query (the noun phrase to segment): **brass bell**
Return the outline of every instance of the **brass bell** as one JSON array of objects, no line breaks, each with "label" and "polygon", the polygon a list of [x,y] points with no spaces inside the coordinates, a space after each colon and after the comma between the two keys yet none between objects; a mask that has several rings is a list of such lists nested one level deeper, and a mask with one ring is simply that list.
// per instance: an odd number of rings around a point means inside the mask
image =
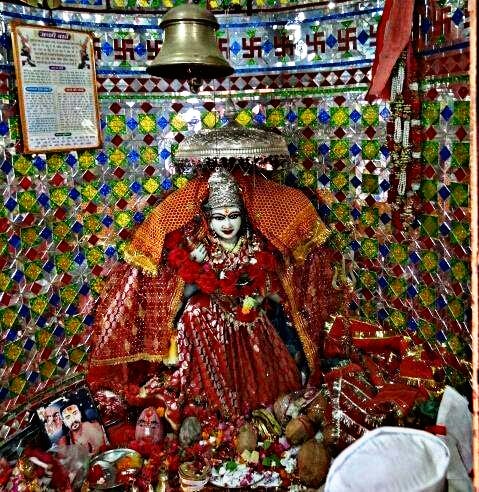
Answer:
[{"label": "brass bell", "polygon": [[225,59],[219,49],[217,43],[215,33],[219,26],[218,22],[212,13],[193,4],[183,4],[168,11],[162,19],[160,26],[165,32],[162,48],[153,61],[148,65],[146,70],[148,74],[165,78],[185,80],[221,78],[232,74],[234,70]]}]

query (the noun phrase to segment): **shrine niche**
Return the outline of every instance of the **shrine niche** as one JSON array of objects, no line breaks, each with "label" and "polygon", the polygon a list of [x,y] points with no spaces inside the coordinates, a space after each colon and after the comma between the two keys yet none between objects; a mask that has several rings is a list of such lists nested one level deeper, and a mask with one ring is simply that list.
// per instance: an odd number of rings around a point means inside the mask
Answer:
[{"label": "shrine niche", "polygon": [[[469,13],[463,0],[336,2],[200,2],[218,21],[215,34],[219,52],[236,71],[228,77],[157,78],[145,73],[163,45],[159,19],[174,6],[164,1],[65,0],[49,9],[2,1],[0,91],[3,95],[0,128],[0,183],[3,193],[0,218],[0,430],[0,483],[12,491],[15,485],[30,490],[97,490],[119,486],[127,490],[258,488],[357,490],[380,482],[386,491],[391,479],[367,469],[361,450],[394,447],[382,463],[400,462],[398,456],[415,457],[403,489],[420,488],[423,479],[440,491],[445,485],[471,487],[472,404],[471,217],[470,154]],[[16,79],[10,38],[11,20],[92,33],[102,147],[32,154],[25,152],[15,88]],[[349,469],[367,470],[363,484]]]}]

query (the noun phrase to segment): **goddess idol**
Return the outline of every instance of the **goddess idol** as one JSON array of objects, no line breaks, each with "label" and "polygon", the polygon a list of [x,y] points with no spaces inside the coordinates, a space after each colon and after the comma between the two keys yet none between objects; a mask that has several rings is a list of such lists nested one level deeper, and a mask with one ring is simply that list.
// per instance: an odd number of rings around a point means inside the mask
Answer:
[{"label": "goddess idol", "polygon": [[176,388],[179,405],[201,402],[226,417],[242,415],[255,408],[273,403],[279,395],[299,389],[308,374],[310,385],[320,381],[319,354],[320,334],[327,316],[338,309],[338,296],[331,293],[331,257],[324,245],[329,232],[319,218],[314,207],[302,192],[279,184],[258,175],[231,174],[223,169],[217,169],[208,177],[196,178],[166,198],[136,231],[131,242],[124,250],[125,262],[117,265],[110,275],[98,305],[93,329],[94,337],[88,379],[95,388],[140,381],[147,376],[146,363],[155,363],[154,370],[161,371],[161,363],[171,358],[170,344],[178,347],[178,366],[168,383]]}]

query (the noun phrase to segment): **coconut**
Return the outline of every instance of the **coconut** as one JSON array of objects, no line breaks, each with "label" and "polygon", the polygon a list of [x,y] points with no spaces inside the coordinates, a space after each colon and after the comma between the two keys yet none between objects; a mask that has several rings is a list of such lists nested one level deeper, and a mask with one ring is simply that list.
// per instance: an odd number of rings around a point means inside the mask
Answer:
[{"label": "coconut", "polygon": [[302,445],[299,451],[297,459],[298,467],[298,473],[301,483],[309,487],[317,488],[325,481],[330,463],[330,456],[325,446],[314,439],[311,439]]},{"label": "coconut", "polygon": [[238,435],[236,448],[239,455],[241,455],[245,450],[252,451],[256,448],[257,444],[257,433],[255,427],[249,423],[245,423],[240,429]]},{"label": "coconut", "polygon": [[328,403],[328,402],[324,395],[318,394],[314,399],[307,407],[305,413],[314,424],[320,424],[323,420],[324,416]]},{"label": "coconut", "polygon": [[287,424],[285,431],[285,435],[289,442],[294,445],[301,444],[315,435],[313,424],[307,416],[302,415],[292,420]]}]

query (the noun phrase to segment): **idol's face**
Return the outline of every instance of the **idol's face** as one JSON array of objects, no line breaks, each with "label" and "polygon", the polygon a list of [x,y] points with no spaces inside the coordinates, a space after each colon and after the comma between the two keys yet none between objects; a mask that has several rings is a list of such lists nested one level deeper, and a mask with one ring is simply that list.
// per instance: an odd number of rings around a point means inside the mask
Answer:
[{"label": "idol's face", "polygon": [[68,428],[74,431],[78,430],[81,425],[81,413],[77,405],[71,405],[67,407],[62,411],[62,417],[65,424]]},{"label": "idol's face", "polygon": [[241,212],[240,208],[235,206],[225,207],[213,208],[210,213],[210,220],[209,224],[212,231],[217,235],[220,240],[231,241],[236,239],[240,230],[242,221]]}]

